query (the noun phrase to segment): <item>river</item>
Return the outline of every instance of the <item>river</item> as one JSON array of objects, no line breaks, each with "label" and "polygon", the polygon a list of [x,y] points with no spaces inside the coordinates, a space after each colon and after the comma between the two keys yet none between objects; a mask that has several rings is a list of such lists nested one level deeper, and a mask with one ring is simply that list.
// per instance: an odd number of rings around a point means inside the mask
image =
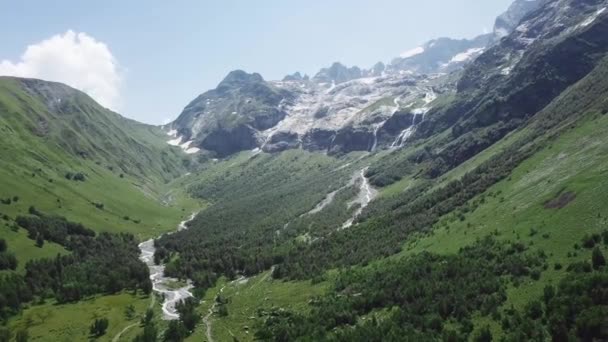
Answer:
[{"label": "river", "polygon": [[[192,283],[189,279],[184,287],[174,288],[174,284],[178,284],[178,279],[167,277],[164,274],[165,264],[157,265],[154,264],[154,256],[155,250],[154,243],[154,239],[150,239],[139,244],[140,254],[140,258],[148,267],[150,272],[150,276],[153,286],[153,291],[165,297],[162,305],[163,317],[164,320],[174,320],[180,318],[176,310],[175,305],[183,300],[194,296],[190,291],[193,287]],[[178,231],[182,230],[187,228],[186,224],[190,221],[194,219],[197,213],[193,213],[188,220],[182,221],[178,226]]]}]

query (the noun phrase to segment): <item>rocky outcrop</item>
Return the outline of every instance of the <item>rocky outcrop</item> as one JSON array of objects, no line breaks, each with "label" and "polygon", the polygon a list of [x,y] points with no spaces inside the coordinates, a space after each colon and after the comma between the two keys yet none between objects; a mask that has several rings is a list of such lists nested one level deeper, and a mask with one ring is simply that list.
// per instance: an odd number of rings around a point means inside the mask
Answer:
[{"label": "rocky outcrop", "polygon": [[409,111],[398,111],[390,117],[382,126],[381,131],[386,133],[392,136],[396,136],[405,129],[421,121],[421,117],[415,115]]},{"label": "rocky outcrop", "polygon": [[549,1],[547,0],[515,0],[510,6],[507,11],[502,14],[496,19],[493,32],[493,42],[497,42],[501,39],[509,35],[519,24],[524,17],[530,13],[538,9]]},{"label": "rocky outcrop", "polygon": [[360,68],[356,66],[349,68],[345,66],[338,62],[334,62],[331,67],[322,69],[311,79],[318,83],[333,83],[338,84],[362,77],[362,72]]},{"label": "rocky outcrop", "polygon": [[465,65],[473,60],[483,52],[491,39],[491,34],[481,35],[473,39],[461,39],[441,38],[432,40],[420,46],[405,52],[398,58],[394,59],[386,69],[390,72],[404,72],[418,74],[429,74],[451,72],[461,68]]},{"label": "rocky outcrop", "polygon": [[281,104],[290,101],[293,95],[284,89],[280,89],[267,82],[257,73],[250,74],[240,70],[236,70],[229,73],[216,89],[207,92],[199,96],[189,104],[171,126],[183,143],[192,141],[188,146],[200,148],[214,152],[219,156],[225,156],[239,151],[258,147],[256,138],[259,131],[267,130],[275,126],[286,117],[286,112],[282,109]]},{"label": "rocky outcrop", "polygon": [[332,141],[328,152],[332,154],[345,153],[356,151],[370,151],[373,144],[373,133],[366,128],[362,127],[357,128],[347,127],[336,133],[334,140]]},{"label": "rocky outcrop", "polygon": [[216,153],[218,157],[224,157],[245,150],[250,150],[257,147],[257,140],[255,137],[255,130],[246,125],[242,125],[229,129],[218,129],[213,131],[202,140],[200,147]]},{"label": "rocky outcrop", "polygon": [[309,76],[307,75],[302,76],[300,72],[295,72],[294,74],[288,75],[284,77],[282,81],[286,82],[293,81],[307,81],[309,80]]},{"label": "rocky outcrop", "polygon": [[302,138],[302,148],[311,151],[325,151],[329,150],[333,140],[335,139],[336,133],[335,131],[320,129],[312,129],[305,134]]},{"label": "rocky outcrop", "polygon": [[262,145],[262,151],[270,153],[280,152],[288,149],[292,149],[299,148],[301,144],[297,133],[289,132],[278,132],[270,137],[269,140]]}]

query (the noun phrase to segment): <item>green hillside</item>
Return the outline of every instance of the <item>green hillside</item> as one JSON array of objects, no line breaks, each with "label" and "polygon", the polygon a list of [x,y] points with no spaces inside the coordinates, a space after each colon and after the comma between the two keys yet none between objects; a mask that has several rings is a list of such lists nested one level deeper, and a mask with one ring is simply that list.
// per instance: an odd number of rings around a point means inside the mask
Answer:
[{"label": "green hillside", "polygon": [[[344,341],[608,341],[608,132],[608,18],[602,1],[557,0],[529,13],[511,34],[488,45],[483,53],[446,77],[386,69],[383,75],[340,85],[334,82],[320,95],[306,89],[309,78],[287,84],[297,92],[285,91],[281,82],[264,81],[260,75],[235,70],[215,89],[197,97],[172,126],[172,137],[196,147],[190,155],[170,145],[164,128],[137,123],[101,107],[84,93],[58,83],[0,76],[0,341]],[[321,110],[333,100],[342,108],[322,115],[343,115],[349,106],[365,104],[357,115],[380,115],[357,128],[362,150],[348,153],[309,147],[325,140],[331,145],[339,134],[311,124],[317,117],[306,106]],[[366,94],[376,90],[395,89],[382,82],[412,84],[403,94],[384,93],[369,101],[339,92]],[[275,135],[286,140],[279,150],[262,148]],[[398,140],[382,128],[392,119]],[[275,126],[287,117],[292,120],[284,132]],[[315,128],[303,135],[296,134],[300,124]],[[404,108],[407,95],[414,99]]]}]

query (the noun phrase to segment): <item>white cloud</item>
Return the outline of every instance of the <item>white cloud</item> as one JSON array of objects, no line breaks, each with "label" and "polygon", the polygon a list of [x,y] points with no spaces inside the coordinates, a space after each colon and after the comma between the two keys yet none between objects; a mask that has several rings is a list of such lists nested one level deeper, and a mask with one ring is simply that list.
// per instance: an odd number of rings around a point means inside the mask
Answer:
[{"label": "white cloud", "polygon": [[0,61],[0,75],[37,78],[64,83],[85,92],[102,105],[115,110],[120,106],[120,87],[122,79],[118,64],[116,60],[105,43],[98,41],[85,33],[77,33],[70,30],[65,33],[57,35],[45,40],[27,47],[20,60],[16,62],[5,60]]}]

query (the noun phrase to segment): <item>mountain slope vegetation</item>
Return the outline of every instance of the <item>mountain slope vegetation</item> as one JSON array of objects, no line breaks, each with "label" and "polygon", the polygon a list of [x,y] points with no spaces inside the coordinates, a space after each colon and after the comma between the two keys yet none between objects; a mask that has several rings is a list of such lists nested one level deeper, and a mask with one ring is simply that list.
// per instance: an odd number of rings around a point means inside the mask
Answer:
[{"label": "mountain slope vegetation", "polygon": [[[102,108],[84,94],[62,85],[37,80],[0,78],[0,164],[0,218],[0,278],[0,307],[4,324],[14,331],[0,330],[2,338],[30,331],[37,340],[82,338],[105,311],[110,318],[108,330],[121,340],[401,341],[406,340],[441,341],[598,341],[608,339],[608,211],[605,207],[608,113],[608,17],[604,0],[552,0],[523,4],[520,0],[496,22],[498,31],[475,42],[473,51],[442,50],[440,60],[455,60],[448,75],[424,74],[380,66],[369,71],[335,64],[312,79],[296,74],[281,81],[264,81],[260,75],[234,71],[214,90],[204,93],[188,105],[176,123],[162,128],[136,123]],[[192,283],[191,298],[178,305],[178,319],[162,321],[164,295],[155,295],[144,264],[138,258],[137,243],[156,236],[154,260],[178,287]],[[55,303],[64,316],[82,307],[95,313],[77,320],[78,327],[58,322],[44,301]],[[421,53],[399,59],[400,68],[434,65]],[[198,214],[174,233],[176,223],[194,212]],[[113,303],[130,314],[123,317],[107,305]]]}]

